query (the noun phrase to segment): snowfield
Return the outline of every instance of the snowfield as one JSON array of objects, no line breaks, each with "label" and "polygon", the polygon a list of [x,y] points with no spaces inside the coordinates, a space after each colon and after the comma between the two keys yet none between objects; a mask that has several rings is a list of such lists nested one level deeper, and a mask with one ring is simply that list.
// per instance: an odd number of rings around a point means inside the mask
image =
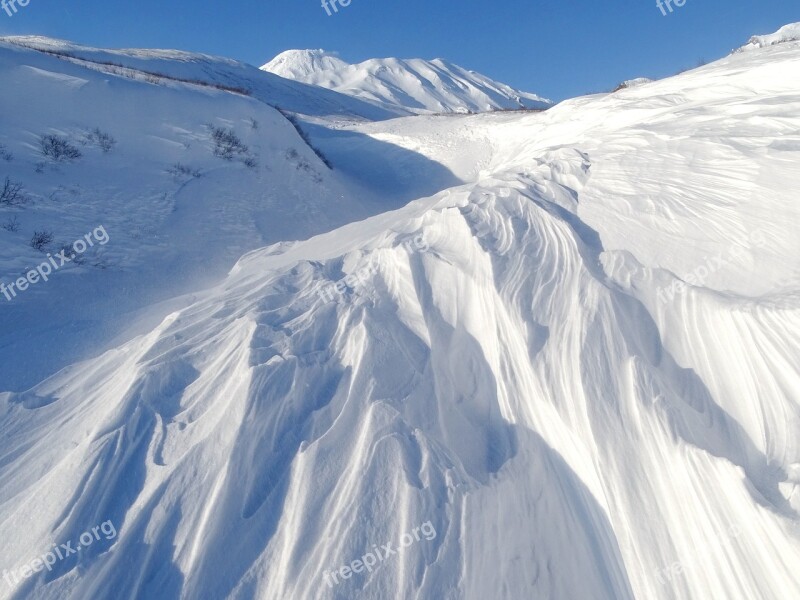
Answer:
[{"label": "snowfield", "polygon": [[[784,600],[800,597],[800,367],[800,42],[765,44],[669,79],[561,103],[543,112],[425,115],[370,121],[344,99],[286,120],[279,89],[247,94],[212,86],[231,83],[197,64],[226,64],[217,59],[158,54],[158,69],[144,69],[132,50],[116,61],[137,72],[111,73],[94,54],[79,63],[35,50],[8,39],[0,44],[0,143],[13,156],[0,171],[23,184],[30,198],[23,206],[0,206],[0,223],[17,216],[19,231],[0,230],[0,281],[10,281],[45,256],[27,244],[33,230],[58,228],[57,241],[76,239],[102,223],[110,236],[101,253],[2,304],[0,343],[0,566],[2,599],[167,599],[562,600]],[[27,576],[35,559],[110,521],[116,531]],[[63,135],[83,152],[74,162],[44,161],[37,140],[48,132]],[[215,154],[215,127],[234,131],[248,150],[228,161]],[[117,144],[105,153],[86,137],[94,127],[113,134]],[[169,173],[177,162],[200,173]],[[154,70],[184,80],[146,78]],[[368,571],[362,557],[382,555]]]}]

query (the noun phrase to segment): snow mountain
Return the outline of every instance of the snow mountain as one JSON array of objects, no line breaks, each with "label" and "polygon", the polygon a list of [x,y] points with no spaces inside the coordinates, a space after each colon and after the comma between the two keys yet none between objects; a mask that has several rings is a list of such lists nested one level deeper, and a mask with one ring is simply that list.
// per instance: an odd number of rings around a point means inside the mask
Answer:
[{"label": "snow mountain", "polygon": [[[45,256],[27,244],[31,231],[59,226],[57,241],[72,240],[103,222],[111,238],[102,252],[2,304],[0,402],[0,599],[518,600],[522,598],[601,600],[783,600],[800,597],[800,210],[800,42],[789,41],[738,53],[674,77],[561,103],[546,111],[414,116],[369,122],[342,115],[302,115],[288,120],[271,97],[75,61],[0,42],[0,172],[25,184],[28,202],[0,207],[0,223],[16,217],[19,231],[0,230],[0,281],[9,282]],[[41,154],[40,135],[58,135],[80,151],[81,157],[56,162]],[[220,153],[218,129],[236,136],[247,152]],[[44,568],[33,561],[71,543],[77,550]],[[95,127],[114,135],[116,143],[108,153],[93,143]],[[116,532],[84,544],[84,534],[108,522]],[[188,66],[159,54],[161,72]]]},{"label": "snow mountain", "polygon": [[519,91],[482,75],[440,59],[430,61],[419,59],[371,59],[358,64],[349,64],[335,54],[321,50],[288,50],[261,67],[265,71],[291,79],[333,90],[362,100],[378,102],[385,106],[405,109],[412,113],[460,113],[523,109],[546,109],[553,103],[537,95]]}]

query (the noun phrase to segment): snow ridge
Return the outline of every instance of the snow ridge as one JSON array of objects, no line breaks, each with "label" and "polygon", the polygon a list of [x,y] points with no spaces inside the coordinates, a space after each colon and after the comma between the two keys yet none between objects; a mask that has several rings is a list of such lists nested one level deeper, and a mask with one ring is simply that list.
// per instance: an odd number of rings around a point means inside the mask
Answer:
[{"label": "snow ridge", "polygon": [[473,71],[469,71],[441,59],[429,61],[418,59],[373,59],[357,64],[348,64],[335,54],[321,50],[288,50],[260,68],[281,76],[335,90],[342,93],[419,113],[434,112],[480,112],[505,109],[546,109],[553,103],[537,95],[519,91]]},{"label": "snow ridge", "polygon": [[756,35],[750,38],[747,44],[736,50],[739,52],[762,48],[778,44],[782,44],[791,42],[800,41],[800,22],[785,25],[776,32],[768,35]]},{"label": "snow ridge", "polygon": [[138,70],[144,73],[154,73],[182,80],[194,80],[212,86],[240,90],[269,105],[293,112],[320,116],[339,115],[371,120],[386,119],[409,113],[406,111],[309,85],[302,82],[276,76],[245,63],[226,58],[175,50],[131,49],[105,50],[40,36],[9,36],[0,38],[0,44],[48,53],[56,56],[71,57],[99,67],[113,75],[115,67]]}]

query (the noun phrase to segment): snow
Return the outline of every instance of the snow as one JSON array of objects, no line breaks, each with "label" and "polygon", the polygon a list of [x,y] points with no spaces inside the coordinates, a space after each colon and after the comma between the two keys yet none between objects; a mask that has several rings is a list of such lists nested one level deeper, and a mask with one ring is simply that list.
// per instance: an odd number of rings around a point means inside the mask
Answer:
[{"label": "snow", "polygon": [[282,53],[263,66],[262,70],[292,79],[334,90],[354,97],[376,102],[391,107],[403,108],[415,113],[446,112],[464,113],[516,109],[546,109],[553,103],[537,95],[519,91],[484,76],[440,59],[429,61],[418,59],[373,59],[357,64],[348,64],[336,54],[320,50],[290,50]]},{"label": "snow", "polygon": [[[45,285],[38,284],[25,291],[19,303],[2,300],[0,346],[14,355],[0,362],[2,389],[23,389],[112,342],[106,333],[134,320],[131,316],[157,303],[206,286],[225,274],[244,252],[286,239],[307,237],[395,205],[366,193],[353,194],[354,186],[323,165],[279,111],[257,99],[203,86],[167,81],[157,86],[142,79],[118,76],[0,42],[0,72],[6,84],[1,91],[0,141],[14,159],[0,162],[0,176],[22,183],[31,201],[23,207],[1,208],[0,225],[13,217],[19,221],[19,232],[0,231],[0,281],[11,282],[47,257],[27,245],[34,230],[53,231],[56,246],[79,239],[102,224],[112,237],[99,256],[89,253],[86,266],[68,265]],[[209,124],[233,129],[249,147],[258,167],[249,170],[239,161],[225,161],[213,155]],[[54,133],[70,137],[85,156],[74,163],[51,164],[40,155],[39,136]],[[108,155],[86,141],[87,133],[96,127],[116,137],[117,146]],[[171,175],[168,171],[179,163],[203,174],[198,178]],[[63,346],[62,352],[42,353],[43,345]],[[289,103],[275,91],[269,99],[278,104]],[[53,298],[62,298],[57,310],[52,309]]]},{"label": "snow", "polygon": [[248,64],[233,60],[204,54],[170,50],[144,50],[134,49],[104,50],[39,36],[11,36],[0,39],[16,47],[37,49],[107,73],[112,73],[122,67],[133,69],[144,79],[147,74],[156,74],[216,86],[224,86],[244,90],[254,98],[289,111],[312,115],[333,115],[373,120],[390,118],[407,112],[365,101],[273,75]]},{"label": "snow", "polygon": [[739,52],[785,43],[800,41],[800,22],[785,25],[776,32],[768,35],[758,35],[751,37],[746,45],[738,49]]},{"label": "snow", "polygon": [[647,78],[642,77],[624,81],[617,87],[617,90],[641,86],[652,82],[654,80]]},{"label": "snow", "polygon": [[[110,519],[119,534],[13,586],[0,587],[0,598],[463,599],[516,598],[780,600],[800,597],[800,250],[797,182],[800,178],[800,45],[778,44],[737,54],[676,77],[562,103],[544,112],[426,115],[369,122],[316,113],[300,117],[304,131],[335,167],[329,172],[278,110],[275,96],[253,97],[183,82],[155,85],[2,43],[0,141],[15,155],[7,167],[35,198],[16,212],[24,226],[18,235],[0,231],[0,281],[42,258],[25,245],[31,229],[59,223],[59,238],[75,239],[102,222],[110,234],[106,269],[75,267],[2,307],[0,393],[0,569],[16,569],[50,548]],[[75,137],[95,125],[114,134],[119,145],[107,155],[87,145],[82,160],[35,173],[37,134],[56,130]],[[429,522],[438,533],[331,587],[324,575]],[[233,127],[259,157],[257,171],[213,156],[207,122]],[[163,171],[178,160],[204,171],[199,179],[176,182]],[[319,292],[350,277],[345,293],[328,300]]]},{"label": "snow", "polygon": [[350,66],[338,56],[338,54],[319,49],[320,50],[289,50],[280,54],[268,63],[262,66],[262,70],[276,74],[289,79],[300,80],[319,71],[339,70]]}]

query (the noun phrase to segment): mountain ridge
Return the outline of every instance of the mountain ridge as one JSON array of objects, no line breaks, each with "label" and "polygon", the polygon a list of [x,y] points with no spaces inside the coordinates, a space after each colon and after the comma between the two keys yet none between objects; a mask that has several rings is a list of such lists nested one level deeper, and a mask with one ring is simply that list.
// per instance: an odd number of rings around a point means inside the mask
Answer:
[{"label": "mountain ridge", "polygon": [[348,95],[423,114],[434,112],[482,112],[494,110],[545,109],[552,105],[551,101],[531,93],[523,92],[440,58],[431,60],[390,58],[372,59],[356,64],[347,63],[336,53],[323,50],[287,50],[262,66],[263,70],[288,78],[335,90]]}]

